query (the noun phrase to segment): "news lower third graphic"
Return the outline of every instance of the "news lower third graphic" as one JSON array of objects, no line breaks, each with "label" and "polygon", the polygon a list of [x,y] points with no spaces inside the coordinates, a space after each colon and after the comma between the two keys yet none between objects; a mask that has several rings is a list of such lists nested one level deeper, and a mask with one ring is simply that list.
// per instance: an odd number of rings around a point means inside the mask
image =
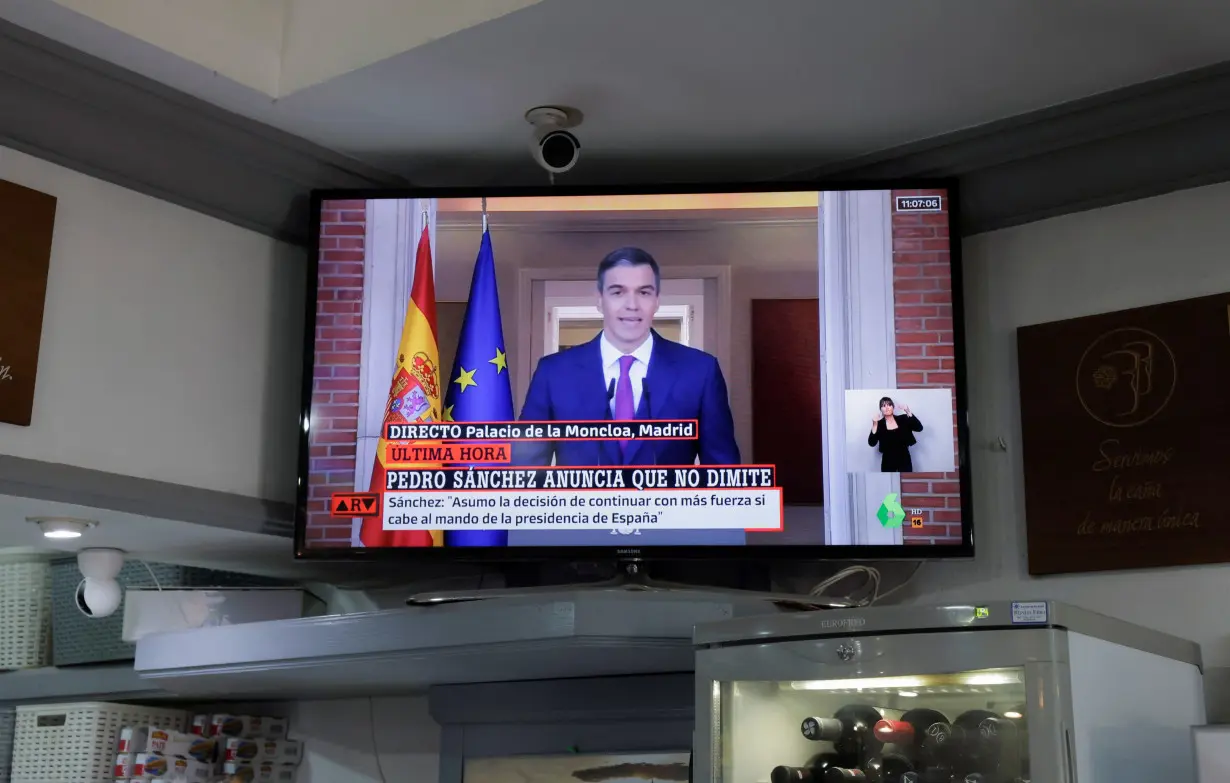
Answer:
[{"label": "news lower third graphic", "polygon": [[334,517],[382,516],[384,530],[543,529],[604,529],[627,525],[663,529],[739,529],[758,532],[773,532],[782,530],[782,490],[776,484],[773,466],[659,466],[630,468],[509,468],[489,467],[388,470],[386,491],[379,493],[340,493],[333,496],[329,506]]},{"label": "news lower third graphic", "polygon": [[380,515],[381,504],[380,493],[336,493],[331,496],[330,507],[333,516],[357,517],[374,517]]},{"label": "news lower third graphic", "polygon": [[387,453],[383,492],[333,494],[329,508],[333,517],[381,517],[383,530],[414,530],[607,529],[625,526],[665,529],[734,529],[755,532],[780,532],[783,528],[783,503],[774,465],[675,465],[592,467],[511,467],[511,444],[520,441],[605,440],[617,439],[696,440],[699,427],[695,420],[665,420],[625,422],[607,420],[562,422],[449,422],[386,425]]},{"label": "news lower third graphic", "polygon": [[782,527],[782,501],[773,466],[658,466],[650,467],[581,468],[565,467],[516,469],[492,467],[391,470],[383,497],[383,528],[392,530],[509,529],[606,529],[625,525],[663,529],[731,529],[779,532]]},{"label": "news lower third graphic", "polygon": [[626,422],[614,421],[542,421],[504,422],[441,422],[401,424],[393,423],[385,425],[385,440],[403,445],[414,445],[412,441],[576,441],[641,439],[646,440],[697,440],[699,421],[692,420],[661,420]]}]

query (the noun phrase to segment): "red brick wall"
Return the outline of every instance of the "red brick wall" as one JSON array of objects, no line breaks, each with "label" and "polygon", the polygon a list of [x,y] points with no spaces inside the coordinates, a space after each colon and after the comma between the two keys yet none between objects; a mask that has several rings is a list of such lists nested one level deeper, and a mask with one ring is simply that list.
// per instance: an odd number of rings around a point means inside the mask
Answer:
[{"label": "red brick wall", "polygon": [[309,470],[307,546],[349,546],[351,538],[350,521],[331,518],[327,500],[333,492],[354,491],[360,372],[363,284],[366,225],[366,209],[363,200],[327,202],[323,205],[319,255],[317,316],[315,322],[316,343],[309,441]]},{"label": "red brick wall", "polygon": [[[944,191],[892,190],[894,213],[892,217],[897,379],[897,388],[955,388],[955,372],[947,199]],[[922,508],[923,528],[905,527],[904,538],[908,544],[961,543],[961,524],[959,473],[919,473],[903,476],[901,505],[906,509]],[[915,196],[920,195],[944,195],[943,213],[896,213],[896,196]],[[952,418],[954,445],[956,438],[955,392]],[[940,423],[923,422],[930,429]]]}]

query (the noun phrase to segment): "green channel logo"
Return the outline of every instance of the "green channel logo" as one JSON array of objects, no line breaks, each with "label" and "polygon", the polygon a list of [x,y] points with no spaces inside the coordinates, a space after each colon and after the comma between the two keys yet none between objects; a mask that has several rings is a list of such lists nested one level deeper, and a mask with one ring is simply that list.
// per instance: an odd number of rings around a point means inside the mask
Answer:
[{"label": "green channel logo", "polygon": [[885,528],[893,528],[902,526],[904,519],[904,510],[897,500],[897,493],[888,493],[876,513],[876,517]]}]

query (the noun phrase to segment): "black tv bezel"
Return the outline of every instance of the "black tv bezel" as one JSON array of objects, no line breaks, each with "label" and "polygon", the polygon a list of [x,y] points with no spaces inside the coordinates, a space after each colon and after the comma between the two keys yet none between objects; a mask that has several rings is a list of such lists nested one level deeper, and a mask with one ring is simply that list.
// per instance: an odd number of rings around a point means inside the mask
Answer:
[{"label": "black tv bezel", "polygon": [[311,238],[306,289],[301,421],[310,420],[314,367],[314,323],[316,318],[322,205],[325,201],[432,198],[436,199],[697,194],[770,192],[900,190],[945,190],[948,204],[958,450],[958,471],[961,487],[962,541],[958,544],[906,545],[812,545],[541,547],[308,547],[306,543],[310,456],[309,431],[299,426],[298,479],[294,531],[295,559],[364,562],[369,561],[409,560],[442,563],[497,563],[622,561],[659,562],[700,561],[774,561],[923,560],[968,559],[975,555],[969,430],[966,342],[961,246],[956,230],[960,224],[959,181],[951,178],[910,178],[873,181],[801,181],[679,184],[665,185],[329,189],[312,191],[310,200]]}]

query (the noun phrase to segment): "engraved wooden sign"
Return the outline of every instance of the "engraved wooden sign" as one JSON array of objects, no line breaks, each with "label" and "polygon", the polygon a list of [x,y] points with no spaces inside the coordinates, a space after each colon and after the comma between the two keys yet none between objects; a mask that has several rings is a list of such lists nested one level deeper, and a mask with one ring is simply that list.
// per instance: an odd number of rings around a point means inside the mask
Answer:
[{"label": "engraved wooden sign", "polygon": [[55,197],[8,182],[0,181],[0,423],[27,426],[31,423],[56,207]]},{"label": "engraved wooden sign", "polygon": [[1230,505],[1226,491],[1230,424],[1230,293],[1020,328],[1018,345],[1029,572],[1034,575],[1230,562]]}]

